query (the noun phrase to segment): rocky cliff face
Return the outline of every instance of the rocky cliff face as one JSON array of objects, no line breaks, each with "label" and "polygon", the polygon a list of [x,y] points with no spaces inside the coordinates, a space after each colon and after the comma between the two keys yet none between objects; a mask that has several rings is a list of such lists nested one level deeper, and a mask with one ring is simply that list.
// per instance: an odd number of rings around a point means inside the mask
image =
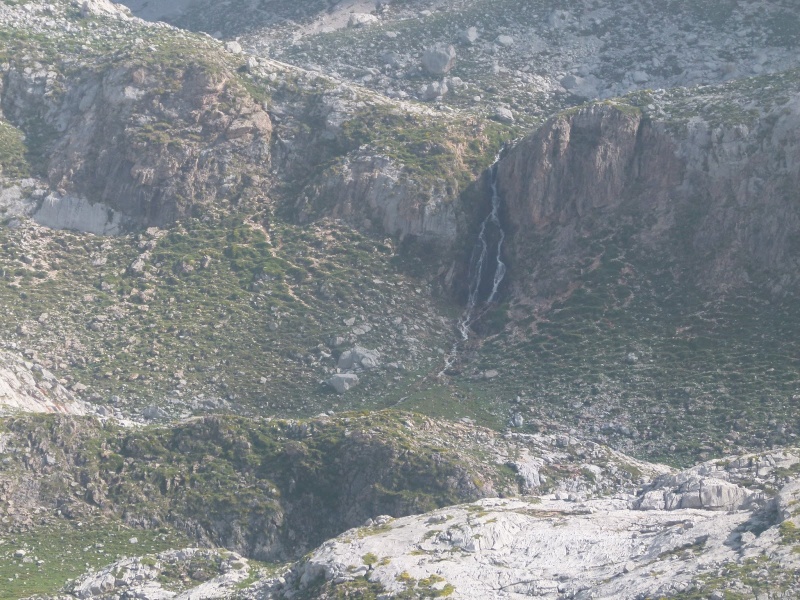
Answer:
[{"label": "rocky cliff face", "polygon": [[629,258],[658,256],[667,265],[675,265],[673,275],[677,284],[696,286],[713,295],[725,294],[758,280],[778,295],[798,292],[796,243],[800,234],[800,216],[795,193],[800,187],[800,98],[796,95],[760,118],[744,123],[714,124],[698,115],[678,124],[627,106],[600,104],[555,117],[509,152],[499,164],[498,177],[513,235],[509,252],[515,267],[514,295],[536,304],[545,303],[570,289],[586,273],[600,266],[602,252],[593,241],[625,241]]},{"label": "rocky cliff face", "polygon": [[[52,189],[105,206],[138,225],[166,225],[191,213],[192,207],[232,204],[253,200],[265,192],[262,173],[268,168],[271,122],[265,110],[249,96],[231,74],[208,65],[188,63],[176,68],[129,57],[115,65],[68,78],[39,64],[16,61],[4,75],[2,105],[4,114],[26,131],[42,130],[44,138],[43,172]],[[49,206],[46,224],[74,227],[77,221],[69,214],[86,208],[71,206],[61,210],[63,219]]]},{"label": "rocky cliff face", "polygon": [[384,232],[402,239],[411,236],[434,241],[445,246],[454,244],[459,233],[464,231],[463,216],[452,193],[434,189],[436,185],[431,183],[432,190],[408,178],[401,167],[386,156],[350,156],[341,165],[325,173],[319,181],[307,190],[317,203],[324,203],[330,216],[344,219],[362,228]]}]

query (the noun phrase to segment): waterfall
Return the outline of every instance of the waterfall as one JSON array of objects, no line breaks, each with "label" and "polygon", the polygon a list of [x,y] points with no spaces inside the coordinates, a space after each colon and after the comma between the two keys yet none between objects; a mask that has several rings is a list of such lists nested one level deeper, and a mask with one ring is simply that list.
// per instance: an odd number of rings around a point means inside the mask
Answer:
[{"label": "waterfall", "polygon": [[[480,224],[478,235],[470,259],[466,307],[457,325],[461,339],[456,341],[450,353],[445,360],[445,365],[439,376],[443,376],[446,370],[451,367],[455,360],[459,344],[465,342],[469,339],[472,324],[480,317],[482,313],[476,314],[476,308],[482,305],[488,305],[494,301],[507,270],[502,258],[503,245],[505,241],[505,232],[500,221],[499,214],[501,198],[497,188],[497,173],[500,154],[498,154],[489,170],[491,197],[490,212]],[[487,277],[491,268],[495,269],[491,276],[491,288],[487,283]]]},{"label": "waterfall", "polygon": [[483,303],[488,304],[494,301],[506,272],[506,266],[502,259],[502,252],[505,239],[505,233],[499,220],[499,211],[501,199],[497,187],[498,155],[490,169],[491,205],[490,212],[480,225],[479,232],[472,254],[470,264],[468,294],[466,307],[458,326],[463,341],[468,340],[471,324],[476,320],[475,309],[481,302],[480,294],[486,275],[484,271],[492,266],[486,264],[491,260],[489,242],[487,238],[487,230],[494,228],[496,232],[496,245],[491,249],[495,259],[491,288]]}]

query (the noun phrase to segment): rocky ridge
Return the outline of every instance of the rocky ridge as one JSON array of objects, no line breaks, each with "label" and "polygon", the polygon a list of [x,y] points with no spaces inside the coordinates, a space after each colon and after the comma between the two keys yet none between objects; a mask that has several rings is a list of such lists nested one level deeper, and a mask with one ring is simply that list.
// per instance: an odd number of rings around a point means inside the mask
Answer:
[{"label": "rocky ridge", "polygon": [[[110,598],[135,584],[141,598],[331,598],[355,594],[366,597],[541,598],[724,598],[726,594],[775,598],[790,598],[797,585],[796,533],[797,467],[800,463],[796,450],[786,449],[767,454],[732,457],[699,465],[685,472],[664,474],[635,491],[594,498],[567,498],[561,494],[511,499],[488,499],[397,519],[384,514],[321,545],[302,560],[270,572],[257,569],[236,555],[222,554],[235,564],[221,571],[229,573],[185,592],[165,590],[152,581],[167,563],[186,562],[198,551],[165,552],[152,558],[127,559],[83,576],[64,588],[64,598]],[[744,507],[711,503],[667,510],[645,504],[657,488],[670,488],[675,481],[690,481],[699,477],[727,477],[747,484],[739,490],[757,500]]]},{"label": "rocky ridge", "polygon": [[[615,97],[637,89],[671,88],[713,83],[786,69],[796,64],[797,18],[790,1],[765,4],[754,2],[626,2],[621,0],[560,3],[474,0],[407,2],[344,1],[331,4],[272,1],[268,7],[241,1],[233,11],[203,0],[162,3],[158,8],[133,0],[125,2],[138,15],[233,40],[250,51],[346,79],[393,97],[436,100],[444,106],[477,111],[487,115],[498,115],[498,108],[528,122],[576,100]],[[455,65],[432,72],[424,67],[425,53],[438,46],[454,45]],[[427,94],[430,84],[444,84],[445,94]]]}]

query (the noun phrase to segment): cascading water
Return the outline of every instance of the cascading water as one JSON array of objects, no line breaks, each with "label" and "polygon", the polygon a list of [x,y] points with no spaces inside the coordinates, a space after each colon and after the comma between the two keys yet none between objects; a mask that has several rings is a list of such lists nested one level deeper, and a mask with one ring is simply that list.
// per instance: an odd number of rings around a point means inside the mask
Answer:
[{"label": "cascading water", "polygon": [[[482,314],[476,314],[477,307],[488,305],[494,301],[507,270],[502,258],[503,245],[505,240],[505,232],[500,221],[499,214],[501,198],[497,188],[497,174],[500,155],[499,153],[489,170],[491,197],[490,212],[480,225],[478,236],[470,260],[467,301],[465,309],[457,325],[461,338],[454,345],[450,353],[446,358],[443,370],[439,374],[440,378],[452,366],[455,360],[459,344],[468,341],[472,325]],[[488,284],[487,275],[493,261],[494,271],[491,278],[491,288]],[[482,291],[485,297],[481,298]]]},{"label": "cascading water", "polygon": [[490,260],[490,248],[487,239],[487,230],[493,227],[497,230],[497,242],[493,252],[495,256],[495,263],[491,288],[484,302],[486,304],[493,303],[506,272],[506,266],[502,259],[502,250],[505,239],[505,234],[499,219],[500,197],[497,188],[497,179],[498,157],[490,168],[491,206],[490,212],[481,224],[479,232],[470,263],[469,283],[467,305],[458,326],[463,341],[468,340],[471,325],[475,319],[475,310],[480,301],[480,293],[484,283],[484,270]]}]

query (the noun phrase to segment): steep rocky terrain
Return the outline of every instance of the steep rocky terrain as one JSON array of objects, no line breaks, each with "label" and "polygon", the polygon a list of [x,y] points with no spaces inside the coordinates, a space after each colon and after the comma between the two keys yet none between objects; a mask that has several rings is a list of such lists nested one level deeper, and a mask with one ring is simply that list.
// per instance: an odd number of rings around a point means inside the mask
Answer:
[{"label": "steep rocky terrain", "polygon": [[[628,2],[624,0],[556,1],[429,0],[377,2],[373,0],[345,0],[338,2],[235,1],[224,5],[203,0],[173,0],[159,3],[130,0],[124,3],[145,19],[166,21],[226,39],[237,39],[245,49],[325,73],[334,73],[391,96],[434,99],[426,90],[432,82],[443,81],[448,90],[438,98],[444,105],[496,114],[498,107],[527,122],[577,100],[619,96],[635,89],[652,89],[713,83],[782,70],[795,64],[800,24],[794,2],[718,1]],[[456,60],[447,70],[424,69],[420,59],[426,50],[437,44],[454,45]]]},{"label": "steep rocky terrain", "polygon": [[[72,417],[22,417],[6,420],[0,433],[2,522],[10,560],[22,548],[33,560],[9,563],[2,576],[24,577],[13,586],[20,593],[42,590],[50,569],[60,568],[64,578],[77,575],[83,566],[64,564],[64,557],[35,558],[58,536],[107,538],[115,528],[124,527],[123,541],[139,535],[134,528],[144,528],[212,546],[223,546],[253,559],[272,561],[295,559],[326,539],[380,515],[399,517],[483,497],[539,493],[550,489],[575,500],[626,490],[631,492],[643,481],[671,471],[665,467],[645,464],[598,445],[565,434],[504,436],[466,423],[445,423],[405,413],[380,412],[294,421],[209,417],[192,420],[168,427],[124,428],[114,422]],[[134,552],[136,544],[126,544],[116,552]],[[92,556],[95,566],[110,555]]]},{"label": "steep rocky terrain", "polygon": [[[707,466],[703,470],[708,478],[700,482],[694,472],[677,476],[700,487],[699,499],[713,499],[711,504],[694,503],[697,508],[647,512],[631,510],[630,499],[618,498],[583,502],[577,505],[551,498],[532,503],[520,500],[490,500],[449,508],[423,516],[392,520],[384,533],[362,537],[350,531],[319,549],[290,573],[290,593],[280,590],[274,597],[293,597],[292,589],[321,588],[313,594],[326,598],[342,597],[341,589],[362,590],[364,595],[388,592],[390,597],[422,597],[449,596],[461,598],[655,598],[793,597],[798,588],[796,553],[793,544],[797,516],[789,509],[798,491],[796,479],[782,488],[766,508],[725,512],[742,504],[726,491],[734,487],[712,477],[722,470]],[[779,463],[789,457],[778,455]]]},{"label": "steep rocky terrain", "polygon": [[[800,457],[794,448],[712,461],[683,472],[664,473],[645,486],[606,496],[558,491],[550,495],[512,499],[486,499],[404,518],[382,515],[327,542],[297,562],[265,567],[229,551],[190,549],[149,554],[137,559],[125,558],[74,580],[59,598],[111,598],[123,595],[152,598],[375,598],[379,597],[530,598],[792,598],[797,589],[797,474]],[[629,468],[618,455],[609,462],[596,460],[606,454],[601,448],[570,439],[560,442],[561,451],[545,450],[545,438],[517,439],[515,444],[533,444],[553,466],[565,450],[582,454],[594,485],[613,482],[618,466]],[[16,550],[16,559],[37,551],[29,547]],[[532,484],[528,491],[541,493],[542,487]],[[645,474],[653,468],[639,463]]]},{"label": "steep rocky terrain", "polygon": [[800,148],[799,14],[793,1],[419,1],[257,2],[4,0],[0,10],[0,598],[392,598],[790,598],[797,595],[797,488],[800,385],[798,287]]}]

